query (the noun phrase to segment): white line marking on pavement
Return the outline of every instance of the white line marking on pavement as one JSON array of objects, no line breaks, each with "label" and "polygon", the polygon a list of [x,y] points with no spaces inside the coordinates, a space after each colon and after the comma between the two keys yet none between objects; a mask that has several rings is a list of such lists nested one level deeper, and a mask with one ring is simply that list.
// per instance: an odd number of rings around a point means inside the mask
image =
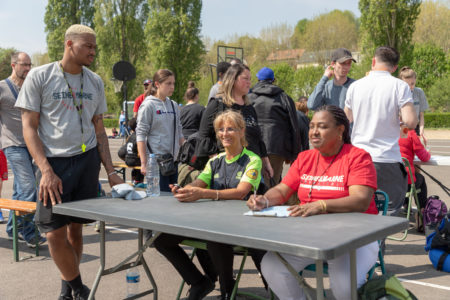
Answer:
[{"label": "white line marking on pavement", "polygon": [[[130,233],[137,234],[139,233],[135,230],[132,230],[119,228],[112,226],[105,226],[105,229],[117,230],[118,231]],[[87,226],[93,226],[96,224],[94,223],[90,223],[92,224],[87,224]]]},{"label": "white line marking on pavement", "polygon": [[405,279],[398,277],[398,279],[402,282],[410,283],[424,286],[441,289],[448,290],[450,290],[450,287],[434,284],[428,283],[412,280]]}]

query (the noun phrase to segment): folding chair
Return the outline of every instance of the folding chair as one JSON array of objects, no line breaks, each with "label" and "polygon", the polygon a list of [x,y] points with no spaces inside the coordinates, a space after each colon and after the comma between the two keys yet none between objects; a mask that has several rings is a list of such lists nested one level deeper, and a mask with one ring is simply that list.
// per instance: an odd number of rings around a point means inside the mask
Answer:
[{"label": "folding chair", "polygon": [[[383,216],[387,215],[387,211],[389,200],[388,195],[384,192],[378,189],[375,193],[375,201],[378,211],[382,213]],[[377,261],[367,274],[367,279],[371,279],[373,275],[376,268],[380,267],[383,275],[386,273],[385,269],[384,258],[380,247],[378,254],[379,261]],[[303,270],[307,270],[315,272],[316,270],[316,264],[310,264]],[[328,275],[328,264],[324,262],[323,269],[323,273]],[[302,275],[302,271],[300,271],[299,274]],[[379,199],[382,197],[384,199]]]},{"label": "folding chair", "polygon": [[[254,293],[239,291],[238,288],[239,282],[244,268],[245,262],[249,253],[247,248],[239,246],[235,246],[233,250],[235,255],[242,255],[242,259],[238,273],[235,280],[235,284],[231,296],[231,300],[235,299],[237,295],[240,295],[248,297],[259,300],[267,300],[269,299],[253,294]],[[187,239],[182,242],[181,245],[189,246],[193,248],[191,256],[190,255],[191,261],[194,257],[197,249],[207,250],[206,241],[192,240]],[[176,300],[179,300],[184,286],[185,282],[183,279],[177,294]],[[270,300],[274,300],[274,296],[272,292],[270,292]]]},{"label": "folding chair", "polygon": [[[413,198],[417,207],[417,217],[421,219],[422,219],[422,215],[421,210],[420,203],[418,199],[418,195],[417,195],[420,191],[420,189],[416,189],[414,182],[414,179],[408,159],[402,157],[403,163],[408,171],[408,175],[410,179],[411,183],[411,187],[409,191],[408,190],[404,198],[408,198],[408,202],[406,216],[406,217],[409,222],[411,211],[412,200]],[[398,238],[392,236],[386,237],[391,240],[402,241],[406,239],[408,232],[409,228],[406,228],[402,236]]]}]

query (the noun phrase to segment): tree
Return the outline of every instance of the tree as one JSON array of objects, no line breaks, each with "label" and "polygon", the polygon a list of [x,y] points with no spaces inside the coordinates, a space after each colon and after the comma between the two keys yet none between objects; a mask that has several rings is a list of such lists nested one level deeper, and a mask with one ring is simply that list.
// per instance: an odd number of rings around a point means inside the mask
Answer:
[{"label": "tree", "polygon": [[13,48],[0,48],[0,80],[2,80],[10,76],[12,71],[11,66],[11,57],[12,53],[16,52],[17,50]]},{"label": "tree", "polygon": [[148,37],[149,51],[155,69],[166,68],[172,70],[175,74],[176,83],[173,98],[175,100],[181,102],[189,80],[193,80],[197,79],[197,72],[202,62],[202,56],[205,52],[203,43],[200,38],[200,33],[201,23],[200,19],[202,4],[202,0],[149,0],[150,12],[146,28],[146,36]]},{"label": "tree", "polygon": [[298,31],[296,31],[298,42],[298,47],[306,49],[308,51],[330,50],[342,47],[352,50],[357,49],[358,33],[357,28],[358,28],[356,19],[352,12],[348,11],[333,10],[329,13],[319,15],[309,22],[301,21],[302,23],[297,24]]},{"label": "tree", "polygon": [[361,13],[360,21],[361,41],[363,52],[366,56],[366,59],[372,59],[375,48],[379,46],[388,46],[393,47],[399,51],[401,55],[400,65],[410,65],[411,57],[413,47],[411,46],[412,35],[415,29],[415,22],[419,14],[421,1],[417,0],[359,0],[359,9]]},{"label": "tree", "polygon": [[309,67],[300,68],[296,70],[294,77],[294,85],[292,95],[293,100],[300,98],[298,97],[303,96],[309,97],[312,92],[322,76],[324,71],[322,67],[308,66]]},{"label": "tree", "polygon": [[[107,99],[115,101],[110,102],[112,108],[120,105],[123,99],[122,95],[113,93],[113,85],[110,79],[113,77],[112,70],[114,64],[119,61],[124,60],[130,62],[136,69],[138,79],[144,67],[148,61],[146,60],[147,48],[144,31],[148,16],[149,9],[146,0],[96,0],[95,19],[97,38],[98,50],[99,70],[105,83]],[[127,83],[129,100],[135,89],[134,80]]]},{"label": "tree", "polygon": [[63,56],[64,48],[64,35],[67,28],[74,24],[82,24],[93,27],[94,6],[93,4],[95,0],[48,0],[48,2],[44,18],[45,25],[45,30],[47,34],[47,41],[48,55],[51,61],[59,60]]},{"label": "tree", "polygon": [[43,53],[37,52],[32,54],[31,59],[34,67],[35,66],[40,66],[51,62],[49,58],[48,53]]},{"label": "tree", "polygon": [[293,91],[294,84],[294,74],[295,72],[293,68],[286,63],[280,63],[282,64],[277,64],[272,66],[274,73],[276,81],[275,84],[281,88],[289,95],[291,95]]},{"label": "tree", "polygon": [[450,73],[447,73],[446,75],[436,80],[436,81],[430,89],[427,96],[431,109],[446,112],[450,112],[450,85],[448,84],[450,81]]},{"label": "tree", "polygon": [[305,18],[298,21],[294,29],[294,32],[291,38],[291,44],[294,49],[300,48],[301,42],[302,42],[302,38],[306,30],[306,27],[309,22],[311,22],[307,19]]},{"label": "tree", "polygon": [[450,1],[446,0],[447,4],[442,1],[429,1],[422,2],[421,10],[416,22],[416,28],[413,37],[413,42],[422,44],[427,43],[435,44],[441,48],[447,53],[450,49]]},{"label": "tree", "polygon": [[434,45],[430,44],[420,44],[415,46],[413,53],[413,61],[411,65],[412,69],[414,69],[417,74],[417,80],[416,85],[424,89],[425,93],[427,93],[430,87],[440,78],[444,77],[450,70],[450,60],[442,49]]}]

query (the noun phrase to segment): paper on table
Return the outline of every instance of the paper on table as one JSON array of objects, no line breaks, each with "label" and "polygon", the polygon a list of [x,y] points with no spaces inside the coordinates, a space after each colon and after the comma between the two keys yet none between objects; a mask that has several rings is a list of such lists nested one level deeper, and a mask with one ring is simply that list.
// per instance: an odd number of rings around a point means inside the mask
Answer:
[{"label": "paper on table", "polygon": [[271,206],[273,207],[266,208],[260,211],[251,211],[251,210],[245,213],[244,214],[244,215],[249,216],[257,216],[276,217],[289,217],[290,212],[287,210],[290,206]]}]

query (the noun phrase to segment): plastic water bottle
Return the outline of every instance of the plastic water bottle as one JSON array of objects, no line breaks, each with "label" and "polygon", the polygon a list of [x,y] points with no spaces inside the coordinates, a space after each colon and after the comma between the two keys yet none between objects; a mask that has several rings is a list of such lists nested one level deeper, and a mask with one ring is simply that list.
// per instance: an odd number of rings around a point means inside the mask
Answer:
[{"label": "plastic water bottle", "polygon": [[139,294],[139,285],[140,277],[139,270],[135,267],[132,268],[127,270],[126,276],[127,288],[127,297],[133,296]]},{"label": "plastic water bottle", "polygon": [[153,153],[151,153],[147,162],[147,171],[146,173],[147,187],[146,191],[147,197],[156,196],[160,196],[160,188],[159,181],[160,177],[159,170],[159,164],[158,166],[156,155]]}]

